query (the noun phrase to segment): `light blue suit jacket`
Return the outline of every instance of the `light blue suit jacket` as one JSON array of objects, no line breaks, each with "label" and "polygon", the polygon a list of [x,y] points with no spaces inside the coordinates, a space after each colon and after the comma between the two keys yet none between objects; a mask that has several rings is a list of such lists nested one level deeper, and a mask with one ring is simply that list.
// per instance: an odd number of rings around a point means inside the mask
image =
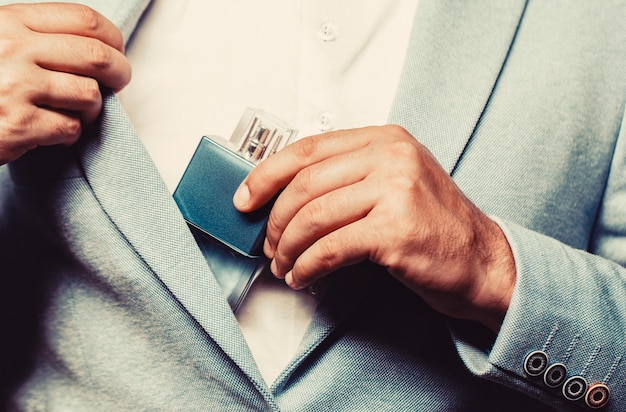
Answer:
[{"label": "light blue suit jacket", "polygon": [[[568,377],[580,375],[589,383],[605,382],[612,396],[604,411],[626,410],[626,268],[626,129],[623,124],[626,93],[626,3],[615,1],[420,1],[404,71],[390,120],[402,125],[429,148],[470,199],[500,223],[514,251],[518,277],[511,306],[497,337],[471,323],[441,317],[375,265],[361,264],[331,276],[326,293],[295,358],[270,388],[264,383],[226,300],[158,173],[115,97],[107,93],[102,121],[73,148],[41,148],[0,170],[0,314],[2,335],[0,373],[11,408],[29,410],[273,410],[304,411],[373,410],[462,411],[579,409],[586,402],[565,400],[559,388],[552,389],[523,370],[527,354],[542,349],[550,363],[564,363]],[[92,3],[130,35],[147,1],[101,1]]]}]

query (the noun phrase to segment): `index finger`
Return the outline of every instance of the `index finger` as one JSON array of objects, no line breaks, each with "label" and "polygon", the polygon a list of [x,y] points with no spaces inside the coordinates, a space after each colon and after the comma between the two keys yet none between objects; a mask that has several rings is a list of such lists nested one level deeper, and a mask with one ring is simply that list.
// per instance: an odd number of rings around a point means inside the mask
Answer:
[{"label": "index finger", "polygon": [[86,5],[66,3],[39,3],[35,4],[15,4],[7,7],[18,15],[23,24],[31,30],[39,33],[70,34],[94,38],[99,40],[120,51],[124,52],[124,41],[120,30],[109,20],[101,14]]},{"label": "index finger", "polygon": [[236,192],[233,201],[237,209],[243,212],[248,212],[256,209],[266,203],[279,191],[288,185],[300,170],[334,156],[359,149],[367,145],[375,139],[390,133],[389,126],[383,126],[335,131],[308,137],[291,144],[262,162],[254,168]]}]

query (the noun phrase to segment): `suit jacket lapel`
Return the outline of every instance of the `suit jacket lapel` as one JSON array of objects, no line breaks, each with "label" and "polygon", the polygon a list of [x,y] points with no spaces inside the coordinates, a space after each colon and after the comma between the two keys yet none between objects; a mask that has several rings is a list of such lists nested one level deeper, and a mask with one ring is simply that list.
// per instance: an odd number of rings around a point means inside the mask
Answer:
[{"label": "suit jacket lapel", "polygon": [[86,178],[103,210],[144,262],[188,312],[210,336],[261,389],[264,385],[233,314],[221,290],[171,196],[133,128],[118,100],[112,94],[105,97],[105,106],[99,128],[93,136],[83,136],[78,147],[80,164]]},{"label": "suit jacket lapel", "polygon": [[[257,368],[234,316],[221,290],[179,211],[120,103],[111,92],[104,99],[104,108],[99,127],[91,136],[83,136],[78,147],[80,166],[102,208],[139,256],[187,311],[221,348],[252,380],[262,393],[267,393],[264,382]],[[142,0],[135,2],[120,2],[110,17],[124,32],[128,39],[148,1]]]},{"label": "suit jacket lapel", "polygon": [[499,2],[483,0],[469,2],[420,0],[403,72],[389,122],[402,125],[431,151],[448,173],[452,173],[470,138],[492,93],[514,38],[526,5],[526,0]]}]

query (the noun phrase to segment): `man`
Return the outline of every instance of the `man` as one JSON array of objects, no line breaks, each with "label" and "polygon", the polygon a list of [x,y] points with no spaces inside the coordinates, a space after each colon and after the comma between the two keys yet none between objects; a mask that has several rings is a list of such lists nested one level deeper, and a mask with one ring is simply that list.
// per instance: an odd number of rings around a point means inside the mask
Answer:
[{"label": "man", "polygon": [[[12,164],[3,189],[3,254],[12,298],[6,314],[35,301],[32,324],[38,340],[26,353],[37,358],[11,399],[23,409],[109,409],[115,405],[124,409],[343,409],[454,410],[539,409],[533,397],[559,408],[599,407],[618,411],[623,403],[623,300],[625,219],[624,208],[624,55],[619,27],[624,8],[513,2],[502,5],[461,5],[421,1],[391,119],[403,125],[339,131],[301,140],[264,162],[246,180],[234,198],[241,211],[251,211],[285,188],[272,210],[265,248],[273,272],[297,290],[325,276],[328,287],[295,357],[268,388],[257,369],[237,325],[194,242],[116,100],[105,92],[103,116],[92,135],[84,135],[76,147],[32,151]],[[23,36],[52,32],[48,39],[62,33],[89,50],[108,50],[106,62],[69,60],[59,53],[27,53],[26,67],[79,75],[66,80],[90,83],[86,97],[47,95],[45,86],[10,94],[37,119],[38,109],[71,128],[40,126],[35,121],[21,122],[24,140],[37,139],[37,145],[76,142],[80,125],[91,124],[102,105],[89,77],[116,90],[129,80],[119,37],[107,23],[82,9],[59,5],[59,18],[36,19],[53,9],[12,8],[8,21],[24,26]],[[139,16],[133,5],[99,5],[123,28]],[[15,145],[16,128],[5,128],[5,162],[26,151]],[[19,105],[3,104],[4,113],[13,114]],[[89,25],[71,23],[87,13]]]}]

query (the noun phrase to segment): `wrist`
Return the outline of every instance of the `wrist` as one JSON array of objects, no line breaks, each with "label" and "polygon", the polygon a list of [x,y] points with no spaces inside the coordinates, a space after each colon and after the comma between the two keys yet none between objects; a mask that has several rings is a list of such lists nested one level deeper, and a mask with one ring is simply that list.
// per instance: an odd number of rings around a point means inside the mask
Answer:
[{"label": "wrist", "polygon": [[500,328],[509,307],[516,281],[516,270],[514,257],[509,244],[503,232],[497,224],[490,219],[487,223],[487,234],[485,235],[481,254],[484,258],[482,264],[478,266],[480,273],[475,275],[476,284],[473,295],[469,301],[473,311],[471,318],[483,324],[497,333]]}]

